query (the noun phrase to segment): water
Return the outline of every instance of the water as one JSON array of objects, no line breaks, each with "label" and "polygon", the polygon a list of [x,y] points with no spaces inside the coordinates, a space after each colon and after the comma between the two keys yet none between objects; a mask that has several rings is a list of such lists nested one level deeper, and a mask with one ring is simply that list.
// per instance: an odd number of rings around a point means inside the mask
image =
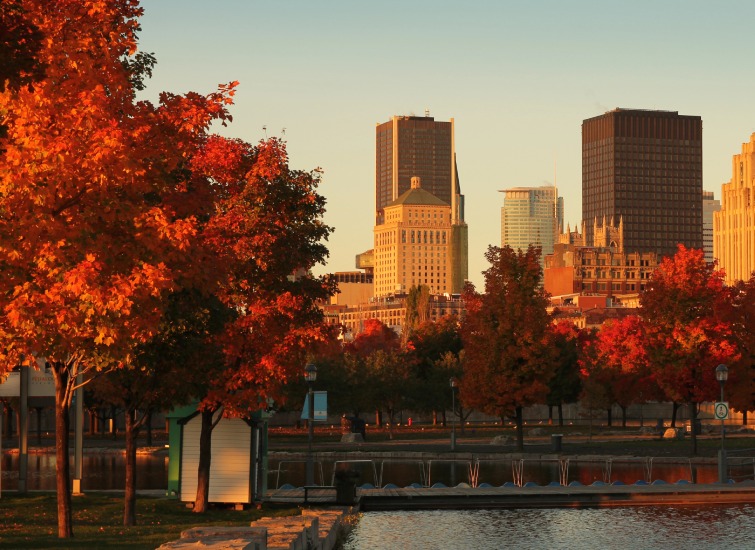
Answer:
[{"label": "water", "polygon": [[[83,473],[82,490],[123,490],[125,482],[125,455],[121,453],[109,453],[84,453],[82,467]],[[166,489],[168,460],[167,455],[151,455],[141,454],[136,456],[136,481],[137,489]],[[55,476],[56,458],[53,453],[28,454],[27,485],[28,490],[55,490]],[[14,490],[18,488],[18,454],[5,454],[2,458],[2,490]],[[71,475],[73,478],[73,458],[71,458]]]},{"label": "water", "polygon": [[708,550],[731,550],[755,547],[755,524],[752,520],[755,509],[752,505],[691,507],[675,506],[654,506],[633,508],[436,511],[410,511],[372,512],[363,514],[344,545],[344,550],[392,550],[399,548],[418,550],[452,549],[497,550],[506,548],[525,549],[558,549],[603,550],[608,548],[631,549],[649,549],[662,548],[666,550],[697,548]]}]

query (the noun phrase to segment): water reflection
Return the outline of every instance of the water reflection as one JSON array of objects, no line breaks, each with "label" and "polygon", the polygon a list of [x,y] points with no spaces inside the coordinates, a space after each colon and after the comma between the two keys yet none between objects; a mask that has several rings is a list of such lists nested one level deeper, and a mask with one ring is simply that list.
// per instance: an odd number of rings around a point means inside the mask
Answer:
[{"label": "water reflection", "polygon": [[[121,453],[85,453],[83,459],[83,469],[82,490],[123,490],[125,481],[125,456]],[[137,480],[137,489],[165,489],[167,485],[168,456],[162,454],[156,455],[141,454],[136,456]],[[28,474],[27,489],[32,490],[55,490],[55,478],[56,458],[54,454],[28,454]],[[2,458],[2,490],[14,490],[18,488],[18,454],[5,454]],[[71,458],[71,474],[73,477],[73,458]]]},{"label": "water reflection", "polygon": [[628,549],[703,547],[707,549],[755,548],[755,525],[751,519],[755,509],[752,505],[690,507],[670,506],[658,507],[587,509],[428,511],[369,512],[362,516],[343,547],[347,550],[410,548],[414,549],[473,548],[482,550],[506,548],[593,549],[617,548]]}]

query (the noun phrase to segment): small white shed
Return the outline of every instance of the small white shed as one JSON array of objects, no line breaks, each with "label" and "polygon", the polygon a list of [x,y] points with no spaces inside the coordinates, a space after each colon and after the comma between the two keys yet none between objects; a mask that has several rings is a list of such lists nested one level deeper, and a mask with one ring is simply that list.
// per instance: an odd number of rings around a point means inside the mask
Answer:
[{"label": "small white shed", "polygon": [[[222,418],[212,431],[212,443],[209,490],[209,502],[219,503],[246,504],[261,500],[266,488],[266,433],[267,421],[261,419],[234,419]],[[177,446],[180,450],[174,449],[175,438],[171,437],[170,461],[178,462],[178,479],[171,480],[170,470],[175,470],[175,464],[169,464],[169,493],[172,485],[180,500],[186,502],[193,502],[196,498],[199,456],[199,446],[201,427],[201,415],[195,412],[171,423],[170,429],[180,431],[180,442]]]}]

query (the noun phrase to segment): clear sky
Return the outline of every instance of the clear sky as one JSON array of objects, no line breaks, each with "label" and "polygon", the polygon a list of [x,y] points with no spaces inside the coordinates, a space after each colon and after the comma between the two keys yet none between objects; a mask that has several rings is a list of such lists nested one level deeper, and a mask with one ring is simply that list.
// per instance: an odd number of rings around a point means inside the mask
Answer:
[{"label": "clear sky", "polygon": [[219,84],[239,80],[233,123],[218,132],[252,142],[274,135],[286,139],[293,169],[324,169],[321,192],[328,200],[325,221],[336,229],[329,242],[330,256],[327,267],[317,272],[353,270],[355,254],[372,248],[374,214],[375,125],[397,115],[429,113],[438,120],[455,119],[457,158],[469,229],[469,277],[479,288],[487,265],[483,255],[489,244],[500,245],[501,188],[553,184],[555,171],[559,192],[565,200],[565,219],[573,226],[581,220],[581,121],[617,107],[670,110],[703,117],[704,188],[720,198],[721,184],[731,178],[731,159],[755,130],[754,2],[750,0],[644,0],[433,1],[144,0],[140,48],[156,55],[158,63],[145,97],[156,99],[159,91],[210,93]]}]

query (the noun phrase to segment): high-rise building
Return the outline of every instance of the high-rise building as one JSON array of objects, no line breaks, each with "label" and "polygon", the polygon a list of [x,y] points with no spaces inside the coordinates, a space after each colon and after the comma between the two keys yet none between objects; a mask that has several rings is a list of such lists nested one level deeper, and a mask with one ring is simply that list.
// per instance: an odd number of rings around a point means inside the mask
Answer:
[{"label": "high-rise building", "polygon": [[582,213],[587,231],[587,242],[592,242],[593,221],[604,218],[624,221],[624,245],[627,252],[655,252],[659,257],[674,255],[680,242],[689,248],[702,248],[702,117],[682,115],[671,111],[616,109],[602,115],[582,121],[582,130]]},{"label": "high-rise building", "polygon": [[[410,190],[413,177],[419,178],[422,189],[449,207],[449,232],[447,236],[450,247],[448,251],[450,266],[448,276],[450,292],[460,292],[468,276],[468,229],[464,219],[464,197],[461,193],[455,154],[454,119],[448,122],[436,121],[427,112],[425,117],[407,116],[393,116],[390,121],[376,125],[376,229],[386,222],[386,208]],[[378,279],[376,262],[376,293],[378,293]]]},{"label": "high-rise building", "polygon": [[504,195],[504,203],[501,209],[501,246],[507,245],[516,250],[526,251],[529,245],[541,247],[541,266],[545,255],[553,253],[554,244],[562,229],[563,223],[563,197],[557,197],[556,187],[544,186],[542,187],[518,187],[506,189],[501,191]]},{"label": "high-rise building", "polygon": [[742,144],[742,154],[732,156],[732,177],[730,181],[722,185],[721,210],[714,213],[714,255],[719,263],[719,267],[725,270],[727,283],[732,283],[738,280],[748,281],[755,270],[755,133],[752,133],[749,143]]},{"label": "high-rise building", "polygon": [[449,205],[421,187],[421,179],[416,177],[412,179],[412,187],[384,208],[385,222],[374,227],[374,297],[380,297],[407,292],[412,286],[426,285],[432,294],[447,294],[460,292],[461,288],[455,288],[453,278],[453,236],[451,222],[451,209]]},{"label": "high-rise building", "polygon": [[714,193],[711,191],[703,191],[703,248],[706,262],[712,262],[714,258],[713,218],[715,212],[719,211],[721,207],[720,201],[714,198]]},{"label": "high-rise building", "polygon": [[461,195],[456,162],[454,136],[454,118],[447,122],[435,121],[433,117],[401,116],[393,116],[390,121],[377,125],[376,132],[376,225],[382,224],[384,207],[394,201],[411,187],[411,178],[416,177],[421,178],[423,188],[442,201],[451,206],[453,219],[464,221],[463,195]]}]

